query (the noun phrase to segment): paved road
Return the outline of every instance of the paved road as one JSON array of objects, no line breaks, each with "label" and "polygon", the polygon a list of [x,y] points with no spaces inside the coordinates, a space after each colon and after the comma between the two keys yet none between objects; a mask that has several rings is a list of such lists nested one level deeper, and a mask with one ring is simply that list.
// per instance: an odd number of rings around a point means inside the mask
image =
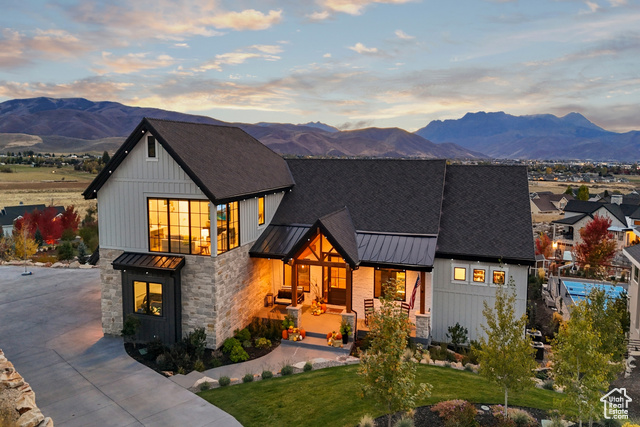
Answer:
[{"label": "paved road", "polygon": [[44,414],[52,418],[56,426],[172,426],[241,426],[234,418],[164,377],[131,359],[124,350],[121,337],[103,337],[100,324],[100,287],[98,270],[31,268],[33,276],[21,276],[22,267],[0,266],[0,347],[19,372],[35,391],[37,404]]}]

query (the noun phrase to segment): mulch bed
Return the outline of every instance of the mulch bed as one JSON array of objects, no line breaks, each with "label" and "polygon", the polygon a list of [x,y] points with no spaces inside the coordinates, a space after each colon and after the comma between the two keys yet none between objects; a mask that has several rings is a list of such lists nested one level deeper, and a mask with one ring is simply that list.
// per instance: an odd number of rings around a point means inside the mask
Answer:
[{"label": "mulch bed", "polygon": [[[155,361],[149,359],[140,353],[140,349],[146,349],[146,344],[138,344],[134,347],[134,343],[126,343],[124,344],[127,354],[138,362],[164,375],[163,371],[158,367]],[[215,352],[210,349],[205,349],[203,359],[206,369],[210,369],[215,367],[233,364],[228,355],[221,352]],[[245,350],[249,356],[249,360],[253,360],[261,357],[271,352],[280,345],[280,341],[273,341],[271,347],[267,348],[257,348],[253,347],[249,348],[245,348]],[[217,358],[221,363],[214,364],[214,359]]]},{"label": "mulch bed", "polygon": [[[413,419],[416,427],[445,427],[444,420],[439,417],[439,415],[431,410],[432,406],[416,407]],[[496,425],[496,420],[490,411],[484,411],[480,408],[482,404],[476,404],[475,407],[480,413],[475,417],[481,427],[491,427]],[[527,410],[540,424],[542,419],[548,419],[547,412],[543,410],[532,408],[517,408]],[[375,419],[375,424],[379,427],[387,427],[387,417],[383,416]],[[396,413],[392,419],[392,425],[396,420],[400,419],[403,413]]]}]

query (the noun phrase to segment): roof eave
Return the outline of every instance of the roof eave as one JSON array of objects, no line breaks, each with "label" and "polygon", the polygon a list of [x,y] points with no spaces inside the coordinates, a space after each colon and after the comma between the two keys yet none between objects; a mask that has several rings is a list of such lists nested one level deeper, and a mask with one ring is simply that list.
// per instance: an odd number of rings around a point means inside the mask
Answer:
[{"label": "roof eave", "polygon": [[442,259],[454,259],[468,261],[474,261],[498,263],[529,265],[531,266],[535,265],[535,255],[531,258],[506,257],[500,256],[483,256],[471,254],[449,253],[436,251],[435,257]]}]

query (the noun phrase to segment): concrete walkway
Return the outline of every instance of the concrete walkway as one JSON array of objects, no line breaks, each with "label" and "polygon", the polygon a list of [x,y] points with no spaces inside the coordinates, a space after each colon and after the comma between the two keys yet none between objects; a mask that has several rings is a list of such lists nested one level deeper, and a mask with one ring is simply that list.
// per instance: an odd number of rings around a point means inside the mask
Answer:
[{"label": "concrete walkway", "polygon": [[23,267],[0,266],[0,346],[18,371],[32,387],[36,395],[36,402],[44,415],[52,418],[56,426],[193,426],[241,426],[235,418],[183,388],[130,358],[124,350],[121,337],[103,337],[100,324],[100,286],[98,269],[57,269],[30,267],[33,276],[21,276]]}]

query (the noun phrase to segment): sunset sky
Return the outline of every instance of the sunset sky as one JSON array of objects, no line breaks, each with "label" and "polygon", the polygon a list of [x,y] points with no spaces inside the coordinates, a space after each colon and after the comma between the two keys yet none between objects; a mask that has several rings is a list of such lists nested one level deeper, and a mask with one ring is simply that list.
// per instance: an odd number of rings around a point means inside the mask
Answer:
[{"label": "sunset sky", "polygon": [[436,119],[454,119],[475,111],[504,111],[513,115],[580,112],[599,126],[616,131],[640,130],[640,3],[636,0],[493,0],[419,1],[397,0],[294,0],[176,1],[172,0],[100,1],[72,1],[0,0],[0,101],[43,96],[60,98],[77,97],[206,115],[229,122],[322,122],[344,129],[367,127],[398,127],[413,131]]}]

